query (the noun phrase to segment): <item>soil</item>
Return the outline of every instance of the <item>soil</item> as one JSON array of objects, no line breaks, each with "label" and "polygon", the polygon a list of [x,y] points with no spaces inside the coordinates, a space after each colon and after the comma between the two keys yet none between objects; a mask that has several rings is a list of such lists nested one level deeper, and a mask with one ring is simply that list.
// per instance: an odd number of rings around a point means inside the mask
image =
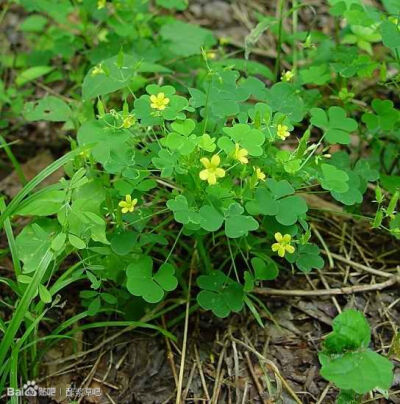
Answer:
[{"label": "soil", "polygon": [[[209,312],[196,311],[190,314],[185,332],[184,301],[176,312],[167,313],[157,324],[176,335],[175,342],[158,334],[129,327],[118,329],[96,329],[76,334],[74,340],[66,340],[56,345],[44,358],[40,371],[41,377],[35,382],[44,387],[57,387],[56,399],[52,401],[42,399],[31,403],[67,402],[64,394],[57,393],[69,385],[79,388],[100,389],[101,396],[74,397],[81,403],[169,403],[175,401],[176,392],[179,388],[187,403],[334,403],[338,390],[320,377],[318,355],[323,339],[330,332],[333,318],[346,308],[355,308],[364,312],[372,329],[372,347],[379,353],[388,354],[400,322],[399,289],[396,283],[378,290],[388,278],[378,271],[394,276],[400,268],[400,251],[398,242],[385,233],[372,232],[365,221],[355,221],[343,214],[322,214],[317,210],[311,210],[314,219],[313,240],[323,246],[326,262],[325,269],[305,275],[286,267],[276,281],[260,286],[287,291],[315,291],[316,296],[274,296],[272,291],[260,288],[258,297],[268,309],[260,313],[264,326],[260,326],[248,310],[225,319],[218,319]],[[243,1],[233,2],[194,0],[181,17],[214,30],[218,36],[231,36],[239,46],[255,23],[254,15],[257,11],[265,15],[275,15],[275,8],[258,1]],[[69,145],[60,135],[57,126],[42,124],[18,125],[18,132],[12,131],[7,136],[8,141],[18,141],[13,150],[21,164],[42,155],[58,157]],[[329,33],[332,23],[320,1],[309,0],[300,13],[299,25],[307,28],[311,21],[319,28]],[[368,402],[385,403],[400,403],[400,376],[399,359],[394,348],[391,357],[395,366],[395,378],[388,399],[377,394]],[[272,68],[275,47],[273,37],[265,33],[254,51],[254,55]],[[8,160],[0,149],[2,162],[0,169],[1,188],[12,196],[16,191],[10,192],[17,184],[17,177],[3,179],[12,171]],[[74,300],[68,292],[61,296],[66,308],[63,315],[76,315]],[[328,289],[354,287],[355,293],[350,294],[324,295]],[[0,267],[1,276],[5,274],[12,263],[2,260]],[[177,387],[182,363],[183,386]],[[318,18],[314,19],[313,7],[318,7]],[[185,333],[187,338],[186,350],[182,350]],[[31,163],[31,171],[40,165]]]}]

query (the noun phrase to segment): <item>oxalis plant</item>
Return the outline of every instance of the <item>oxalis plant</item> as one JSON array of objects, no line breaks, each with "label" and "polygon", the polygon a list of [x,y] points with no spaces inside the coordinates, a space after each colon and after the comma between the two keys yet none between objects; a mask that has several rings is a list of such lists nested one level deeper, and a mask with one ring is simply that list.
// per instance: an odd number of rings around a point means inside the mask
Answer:
[{"label": "oxalis plant", "polygon": [[[86,56],[92,67],[87,71],[85,64],[68,76],[83,90],[74,104],[52,95],[25,104],[23,111],[25,120],[64,122],[72,150],[41,172],[7,205],[2,199],[0,225],[6,232],[16,275],[15,280],[1,278],[19,300],[9,323],[0,322],[4,334],[0,348],[0,391],[6,383],[18,388],[17,370],[20,364],[23,378],[36,374],[44,352],[59,338],[72,338],[74,333],[90,328],[109,326],[147,327],[174,339],[170,333],[152,323],[162,315],[181,306],[184,296],[192,310],[206,310],[221,318],[245,309],[263,326],[260,312],[267,309],[255,293],[257,285],[276,279],[281,271],[310,271],[324,268],[319,246],[310,241],[312,212],[324,210],[308,202],[313,193],[328,196],[355,216],[369,220],[372,227],[384,229],[399,237],[397,158],[400,115],[393,102],[372,97],[370,105],[356,98],[363,96],[358,82],[379,75],[380,82],[390,91],[398,86],[398,77],[390,72],[398,71],[400,40],[396,7],[388,1],[388,15],[355,1],[330,1],[332,15],[345,25],[334,40],[312,30],[291,36],[282,31],[282,18],[296,17],[300,4],[276,18],[263,18],[245,41],[245,59],[231,58],[208,30],[168,18],[153,18],[143,4],[136,10],[131,2],[116,2],[109,20],[106,2],[83,2],[80,10],[85,21],[81,35],[63,49],[63,61],[89,47]],[[340,400],[355,400],[372,389],[388,390],[392,372],[389,362],[369,349],[370,333],[366,320],[359,313],[349,311],[335,319],[333,333],[327,337],[321,353],[322,375],[343,390]],[[77,286],[84,311],[55,326],[50,335],[39,337],[38,326],[50,310],[60,306],[60,291]],[[253,47],[267,28],[277,34],[279,47],[274,73],[264,65],[248,59]],[[15,85],[22,86],[53,71],[49,66],[34,66],[19,74]],[[376,217],[365,218],[358,209],[369,186],[375,190]],[[280,47],[283,41],[294,48],[289,70],[282,69]],[[62,166],[66,176],[55,184],[39,189],[38,184]],[[371,145],[371,157],[355,153],[351,143],[356,138]],[[14,238],[11,220],[29,216],[30,222]],[[106,27],[99,33],[100,45],[94,48],[90,38],[97,26],[89,20],[91,16]],[[372,47],[381,40],[386,47],[384,60],[375,60]],[[47,22],[29,17],[34,39]],[[64,23],[69,14],[59,5],[51,12]],[[59,55],[51,34],[45,44],[52,44],[50,56]],[[26,1],[28,9],[45,12],[37,2]],[[88,318],[107,321],[95,321],[70,329],[72,325]],[[357,382],[356,375],[366,368],[366,382]],[[21,102],[15,102],[10,113],[21,114]],[[6,98],[21,97],[21,92],[8,90]],[[185,2],[175,1],[175,8],[185,9]],[[126,29],[134,20],[135,36]],[[110,315],[120,315],[121,321],[109,321]],[[301,53],[296,43],[301,38]],[[110,31],[108,43],[103,37]],[[375,183],[380,178],[383,188]],[[305,62],[299,67],[300,56]]]}]

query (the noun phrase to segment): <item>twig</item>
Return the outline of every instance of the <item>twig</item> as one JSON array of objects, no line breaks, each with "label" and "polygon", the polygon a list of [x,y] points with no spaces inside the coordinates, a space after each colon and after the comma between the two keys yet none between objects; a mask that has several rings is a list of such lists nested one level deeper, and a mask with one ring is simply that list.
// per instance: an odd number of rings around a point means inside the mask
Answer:
[{"label": "twig", "polygon": [[[357,263],[343,257],[343,256],[333,253],[331,253],[331,256],[335,259],[342,262],[347,264],[353,267],[370,273],[376,275],[388,278],[391,278],[393,275],[389,273],[375,269],[366,266],[362,264]],[[321,252],[325,254],[327,253],[323,250]]]},{"label": "twig", "polygon": [[196,264],[197,250],[195,245],[194,251],[191,262],[189,272],[189,278],[187,296],[185,316],[184,330],[184,334],[183,338],[181,359],[179,372],[179,376],[177,390],[176,400],[176,404],[182,404],[182,392],[184,372],[186,352],[189,322],[190,308],[191,282],[192,284],[192,273]]},{"label": "twig", "polygon": [[195,356],[199,372],[202,385],[204,392],[206,396],[207,400],[210,400],[209,391],[208,393],[207,385],[205,379],[204,374],[201,363],[200,358],[197,347],[198,346],[194,345]]},{"label": "twig", "polygon": [[358,285],[340,288],[329,289],[321,290],[288,290],[268,288],[257,288],[253,290],[254,293],[262,295],[289,296],[296,296],[300,297],[305,296],[325,296],[349,294],[374,291],[378,290],[382,290],[398,283],[400,283],[400,276],[391,276],[387,281],[380,283],[369,285]]},{"label": "twig", "polygon": [[256,388],[260,397],[260,398],[264,404],[267,404],[267,400],[263,397],[263,389],[252,365],[249,353],[246,351],[245,350],[245,355],[248,367],[251,375],[256,386]]},{"label": "twig", "polygon": [[243,346],[248,350],[252,352],[255,355],[271,369],[274,373],[276,377],[280,380],[287,391],[298,404],[302,404],[302,402],[297,395],[286,381],[282,376],[279,371],[279,370],[275,364],[271,361],[267,359],[261,354],[256,350],[247,344],[240,340],[232,336],[231,339],[237,343],[238,344]]}]

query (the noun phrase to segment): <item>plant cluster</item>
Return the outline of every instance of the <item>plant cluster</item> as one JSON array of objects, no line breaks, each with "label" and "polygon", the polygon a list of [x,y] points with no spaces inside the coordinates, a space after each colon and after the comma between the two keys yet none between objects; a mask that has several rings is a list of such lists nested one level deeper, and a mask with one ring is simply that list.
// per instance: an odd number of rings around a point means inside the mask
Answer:
[{"label": "plant cluster", "polygon": [[[400,183],[399,168],[400,112],[389,98],[399,88],[400,38],[398,7],[393,1],[384,1],[385,11],[368,6],[357,0],[330,0],[330,13],[341,25],[334,39],[317,30],[285,32],[281,19],[294,17],[304,5],[296,5],[276,18],[257,15],[259,23],[246,39],[244,59],[236,58],[227,38],[216,39],[211,31],[183,22],[160,10],[184,10],[185,0],[156,0],[157,11],[150,11],[148,2],[131,0],[85,1],[74,4],[70,1],[20,0],[30,15],[19,25],[34,51],[5,56],[4,70],[12,66],[20,70],[11,84],[0,81],[0,106],[3,110],[2,128],[22,114],[26,121],[62,122],[72,149],[35,178],[3,210],[0,223],[6,231],[15,268],[15,280],[4,279],[19,301],[11,321],[0,325],[5,334],[0,351],[0,367],[10,370],[13,363],[5,358],[20,328],[24,329],[17,348],[22,349],[37,333],[38,323],[57,302],[59,291],[73,284],[86,285],[79,293],[85,312],[55,328],[53,336],[68,335],[68,327],[78,318],[118,312],[127,321],[137,321],[156,304],[170,298],[169,291],[190,289],[189,276],[193,278],[192,292],[196,294],[195,307],[210,311],[223,318],[246,307],[262,326],[260,312],[265,306],[252,292],[261,282],[274,280],[287,267],[305,272],[325,266],[318,246],[311,241],[312,206],[307,202],[309,194],[328,195],[356,218],[363,218],[400,239],[400,216],[396,211]],[[341,379],[332,375],[339,361],[352,361],[356,354],[369,365],[369,328],[359,339],[351,326],[337,343],[343,325],[338,317],[334,334],[327,339],[321,358],[323,376],[340,387],[362,394],[376,387],[390,388],[388,363],[382,382],[356,388],[348,374]],[[267,29],[277,35],[278,56],[274,70],[249,57],[259,38]],[[375,217],[365,217],[361,205],[369,187],[374,188],[378,207]],[[47,92],[53,83],[62,81],[66,96],[48,95],[30,102],[38,86]],[[65,179],[36,191],[36,186],[59,167],[65,167]],[[14,239],[11,219],[22,216],[33,218]],[[365,321],[347,312],[346,322],[359,321],[367,329]],[[293,50],[286,58],[280,50],[284,42]],[[30,357],[36,364],[41,356],[33,350]],[[381,93],[364,88],[370,81]],[[76,23],[66,30],[72,18]],[[370,153],[364,153],[366,143]]]}]

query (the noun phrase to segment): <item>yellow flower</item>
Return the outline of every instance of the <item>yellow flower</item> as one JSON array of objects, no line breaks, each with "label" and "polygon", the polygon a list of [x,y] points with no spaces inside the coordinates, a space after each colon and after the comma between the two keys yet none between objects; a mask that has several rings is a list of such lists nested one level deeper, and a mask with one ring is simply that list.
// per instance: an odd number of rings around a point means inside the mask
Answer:
[{"label": "yellow flower", "polygon": [[281,77],[281,80],[285,82],[290,82],[294,77],[295,76],[293,72],[289,70],[289,71],[284,72]]},{"label": "yellow flower", "polygon": [[97,3],[97,8],[99,9],[103,9],[106,5],[106,0],[98,0]]},{"label": "yellow flower", "polygon": [[201,158],[200,161],[206,169],[200,171],[199,176],[201,180],[208,180],[209,185],[213,185],[217,183],[217,178],[221,178],[225,176],[225,170],[218,167],[220,163],[220,157],[216,154],[212,156],[211,161],[207,158]]},{"label": "yellow flower", "polygon": [[156,109],[161,111],[164,110],[170,101],[170,99],[164,96],[166,95],[162,92],[161,92],[156,95],[151,95],[150,97],[151,105],[150,103],[151,108]]},{"label": "yellow flower", "polygon": [[233,153],[233,157],[234,159],[239,161],[242,164],[246,164],[248,163],[248,159],[246,156],[248,155],[248,151],[245,149],[240,149],[240,146],[237,142],[235,145],[235,149]]},{"label": "yellow flower", "polygon": [[127,115],[123,120],[122,127],[128,129],[134,124],[135,120],[134,116],[132,115]]},{"label": "yellow flower", "polygon": [[100,64],[95,66],[92,71],[91,74],[91,76],[95,76],[100,74],[104,74],[105,73],[103,69],[101,62]]},{"label": "yellow flower", "polygon": [[257,179],[263,181],[265,181],[266,176],[264,172],[259,168],[258,167],[254,167],[255,172],[256,176]]},{"label": "yellow flower", "polygon": [[277,129],[277,133],[278,137],[282,140],[285,140],[289,135],[290,137],[290,132],[288,131],[288,127],[285,125],[278,124]]},{"label": "yellow flower", "polygon": [[125,198],[126,199],[119,202],[119,207],[121,207],[121,212],[124,213],[133,212],[136,205],[138,201],[136,198],[132,200],[132,199],[131,195],[126,195]]},{"label": "yellow flower", "polygon": [[279,257],[284,257],[286,252],[290,253],[290,254],[294,253],[295,249],[291,244],[291,235],[287,234],[283,235],[279,232],[276,232],[274,236],[276,241],[278,241],[276,243],[272,244],[272,251],[276,252],[277,250]]}]

